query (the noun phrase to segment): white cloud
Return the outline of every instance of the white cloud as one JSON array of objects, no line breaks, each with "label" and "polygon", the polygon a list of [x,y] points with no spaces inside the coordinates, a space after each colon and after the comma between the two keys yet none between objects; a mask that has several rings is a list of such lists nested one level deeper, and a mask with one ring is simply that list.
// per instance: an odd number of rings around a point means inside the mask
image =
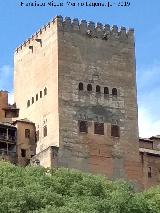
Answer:
[{"label": "white cloud", "polygon": [[141,137],[145,137],[145,138],[153,136],[158,135],[160,134],[160,117],[155,120],[153,120],[152,115],[151,111],[150,113],[146,108],[141,107],[138,111],[139,111],[138,116],[139,120],[138,124],[139,122],[139,136]]},{"label": "white cloud", "polygon": [[138,85],[138,98],[139,110],[138,108],[139,114],[139,133],[140,137],[149,137],[155,135],[160,134],[160,109],[159,111],[160,105],[160,101],[159,97],[160,91],[160,80],[159,76],[160,72],[160,64],[154,64],[154,65],[146,67],[144,67],[138,70],[137,81]]}]

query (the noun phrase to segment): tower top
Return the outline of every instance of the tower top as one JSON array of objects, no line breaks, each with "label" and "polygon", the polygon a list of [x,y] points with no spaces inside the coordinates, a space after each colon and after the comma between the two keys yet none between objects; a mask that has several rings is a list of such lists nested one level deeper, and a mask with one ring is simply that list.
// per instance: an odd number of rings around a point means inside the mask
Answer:
[{"label": "tower top", "polygon": [[58,15],[45,25],[42,27],[35,33],[29,38],[20,45],[20,46],[14,51],[18,53],[24,47],[28,44],[30,44],[33,40],[37,40],[41,34],[47,32],[49,28],[53,25],[57,23],[58,32],[59,31],[70,32],[74,32],[93,38],[102,39],[108,41],[111,39],[115,39],[123,41],[129,41],[133,42],[134,40],[134,30],[133,28],[129,28],[128,30],[123,26],[122,25],[119,29],[117,25],[109,26],[111,25],[107,24],[103,25],[103,24],[99,22],[95,23],[91,21],[87,22],[86,20],[80,20],[80,21],[76,18],[72,19],[68,17],[63,18],[62,16]]}]

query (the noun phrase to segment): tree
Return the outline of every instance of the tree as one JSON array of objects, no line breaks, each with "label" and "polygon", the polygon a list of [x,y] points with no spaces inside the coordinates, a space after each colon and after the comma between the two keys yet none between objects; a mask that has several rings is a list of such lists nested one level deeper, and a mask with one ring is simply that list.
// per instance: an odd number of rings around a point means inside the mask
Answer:
[{"label": "tree", "polygon": [[40,167],[27,167],[23,168],[4,162],[0,162],[0,204],[0,212],[3,213],[66,213],[144,213],[160,213],[160,188],[153,188],[143,193],[135,193],[133,186],[126,182],[122,181],[111,181],[102,176],[96,176],[80,172],[75,170],[63,169],[47,169]]}]

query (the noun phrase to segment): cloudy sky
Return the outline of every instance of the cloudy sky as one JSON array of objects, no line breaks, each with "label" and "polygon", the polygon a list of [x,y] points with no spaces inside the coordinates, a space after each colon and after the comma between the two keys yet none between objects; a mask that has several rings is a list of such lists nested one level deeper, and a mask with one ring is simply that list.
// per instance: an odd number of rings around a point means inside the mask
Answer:
[{"label": "cloudy sky", "polygon": [[[0,24],[1,28],[0,35],[0,89],[7,90],[10,92],[10,102],[13,102],[13,57],[14,49],[33,34],[38,29],[45,24],[55,16],[57,15],[68,16],[72,18],[86,19],[88,21],[92,20],[96,22],[107,23],[111,25],[116,24],[119,26],[134,27],[135,29],[136,51],[137,81],[139,116],[139,132],[141,137],[148,137],[153,135],[160,134],[160,97],[159,99],[160,91],[160,55],[160,0],[130,0],[130,7],[122,7],[117,5],[120,3],[116,0],[109,1],[114,6],[108,7],[89,7],[67,6],[67,0],[54,0],[55,5],[61,2],[65,5],[61,7],[55,6],[57,7],[24,7],[25,3],[47,3],[53,1],[41,0],[34,1],[28,0],[0,0]],[[70,2],[81,3],[87,0],[72,0]],[[108,1],[89,0],[87,2],[108,2]],[[126,1],[120,1],[123,4]],[[24,3],[21,7],[21,2]]]}]

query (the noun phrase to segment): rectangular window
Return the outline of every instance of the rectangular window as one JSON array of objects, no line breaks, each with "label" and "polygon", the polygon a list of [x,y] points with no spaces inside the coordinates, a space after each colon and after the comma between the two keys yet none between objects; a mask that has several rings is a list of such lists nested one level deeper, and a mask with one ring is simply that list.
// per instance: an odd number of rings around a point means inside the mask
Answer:
[{"label": "rectangular window", "polygon": [[32,105],[34,102],[34,97],[32,97]]},{"label": "rectangular window", "polygon": [[38,101],[38,94],[36,94],[36,101]]},{"label": "rectangular window", "polygon": [[39,130],[37,130],[36,133],[36,142],[39,141]]},{"label": "rectangular window", "polygon": [[152,176],[152,171],[151,167],[148,167],[148,178],[151,178]]},{"label": "rectangular window", "polygon": [[42,91],[40,91],[40,98],[42,98]]},{"label": "rectangular window", "polygon": [[47,135],[47,128],[46,124],[43,128],[43,136],[46,137]]},{"label": "rectangular window", "polygon": [[26,150],[25,149],[21,149],[21,157],[26,157]]},{"label": "rectangular window", "polygon": [[47,95],[47,88],[45,87],[44,91],[44,95]]},{"label": "rectangular window", "polygon": [[30,138],[30,129],[25,129],[25,138]]},{"label": "rectangular window", "polygon": [[79,132],[88,133],[88,125],[87,121],[79,121]]},{"label": "rectangular window", "polygon": [[27,103],[27,107],[31,106],[30,105],[30,100],[28,100]]},{"label": "rectangular window", "polygon": [[95,122],[94,125],[94,134],[104,135],[104,123]]},{"label": "rectangular window", "polygon": [[111,125],[111,136],[116,137],[120,137],[120,130],[118,125]]}]

